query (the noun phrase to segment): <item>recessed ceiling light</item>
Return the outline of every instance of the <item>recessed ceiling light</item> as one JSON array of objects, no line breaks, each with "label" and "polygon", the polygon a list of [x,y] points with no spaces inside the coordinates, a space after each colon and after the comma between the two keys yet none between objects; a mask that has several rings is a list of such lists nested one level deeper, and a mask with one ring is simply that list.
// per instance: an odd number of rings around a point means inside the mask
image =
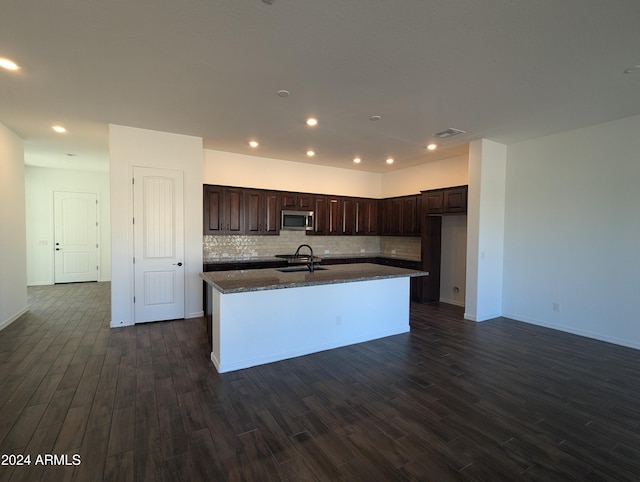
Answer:
[{"label": "recessed ceiling light", "polygon": [[394,163],[394,159],[393,158],[389,158],[384,161],[388,164],[392,164]]},{"label": "recessed ceiling light", "polygon": [[20,68],[17,64],[9,59],[5,58],[0,58],[0,67],[1,67],[5,69],[15,71],[15,70],[19,70]]},{"label": "recessed ceiling light", "polygon": [[314,151],[310,149],[306,153],[307,156],[312,157],[315,155],[315,151]]},{"label": "recessed ceiling light", "polygon": [[353,159],[353,162],[357,164],[361,163],[361,159],[357,157]]},{"label": "recessed ceiling light", "polygon": [[637,66],[630,67],[625,70],[624,73],[629,74],[636,73],[640,72],[640,65],[635,65]]},{"label": "recessed ceiling light", "polygon": [[381,120],[381,116],[379,115],[374,115],[370,116],[369,120],[372,121],[377,121]]},{"label": "recessed ceiling light", "polygon": [[52,125],[52,130],[53,130],[58,133],[66,133],[66,131],[67,131],[65,127],[58,125],[54,125],[53,127]]},{"label": "recessed ceiling light", "polygon": [[259,146],[259,143],[257,141],[253,140],[249,142],[250,147],[255,148]]},{"label": "recessed ceiling light", "polygon": [[313,118],[308,118],[306,121],[306,123],[307,125],[312,127],[317,125],[318,123],[317,119]]},{"label": "recessed ceiling light", "polygon": [[287,90],[281,89],[283,90],[279,90],[276,92],[278,96],[283,97],[288,97],[290,94],[291,93]]},{"label": "recessed ceiling light", "polygon": [[437,148],[437,144],[433,143],[430,144],[426,146],[427,149],[433,151],[431,150],[435,150]]}]

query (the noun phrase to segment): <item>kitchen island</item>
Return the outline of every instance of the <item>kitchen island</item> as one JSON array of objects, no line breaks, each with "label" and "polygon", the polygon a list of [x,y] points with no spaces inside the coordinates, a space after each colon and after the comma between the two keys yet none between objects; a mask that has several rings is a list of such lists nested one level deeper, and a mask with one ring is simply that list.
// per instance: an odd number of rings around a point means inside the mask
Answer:
[{"label": "kitchen island", "polygon": [[211,359],[218,371],[222,373],[402,333],[409,332],[409,281],[411,277],[428,276],[426,272],[367,263],[348,265],[317,266],[313,273],[305,270],[283,272],[277,269],[241,270],[200,273],[207,286],[206,295],[207,319],[211,348]]}]

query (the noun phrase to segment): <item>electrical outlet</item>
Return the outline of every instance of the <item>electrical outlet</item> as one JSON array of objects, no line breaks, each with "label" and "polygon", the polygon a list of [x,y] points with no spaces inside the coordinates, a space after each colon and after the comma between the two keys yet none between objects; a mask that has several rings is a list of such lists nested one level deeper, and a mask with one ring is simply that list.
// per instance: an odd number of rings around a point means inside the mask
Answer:
[{"label": "electrical outlet", "polygon": [[558,302],[553,302],[553,311],[556,312],[560,312],[561,310],[561,304]]}]

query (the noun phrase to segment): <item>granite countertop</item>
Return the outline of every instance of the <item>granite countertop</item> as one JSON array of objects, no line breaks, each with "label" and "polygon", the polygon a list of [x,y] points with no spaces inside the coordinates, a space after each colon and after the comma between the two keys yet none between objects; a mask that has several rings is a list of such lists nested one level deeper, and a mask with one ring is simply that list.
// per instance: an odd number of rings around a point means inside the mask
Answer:
[{"label": "granite countertop", "polygon": [[200,273],[200,277],[218,291],[223,294],[237,293],[255,291],[351,282],[403,277],[410,277],[429,276],[428,272],[393,267],[369,263],[357,263],[359,264],[331,265],[321,270],[317,270],[312,273],[308,271],[283,272],[273,269],[220,271]]}]

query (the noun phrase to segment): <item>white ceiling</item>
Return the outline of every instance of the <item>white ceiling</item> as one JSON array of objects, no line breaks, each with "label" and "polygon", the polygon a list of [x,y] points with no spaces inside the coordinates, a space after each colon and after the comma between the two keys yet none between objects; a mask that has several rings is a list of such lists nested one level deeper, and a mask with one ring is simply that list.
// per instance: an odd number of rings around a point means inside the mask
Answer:
[{"label": "white ceiling", "polygon": [[[107,123],[199,136],[212,149],[377,172],[383,172],[465,153],[469,141],[483,137],[507,143],[640,114],[640,74],[623,74],[624,69],[640,63],[640,0],[573,0],[551,1],[482,0],[275,0],[271,6],[261,0],[110,0],[4,1],[0,12],[0,57],[10,57],[22,67],[19,72],[0,71],[0,121],[24,139],[26,163],[107,170],[108,159]],[[423,148],[433,139],[432,134],[453,126],[468,133],[443,141],[439,150],[429,153]],[[303,124],[307,116],[317,116],[320,125],[312,130]],[[61,136],[51,132],[51,124],[64,124],[69,132]],[[318,153],[311,162],[304,153],[311,146]],[[253,137],[262,143],[256,150],[246,144]],[[291,91],[287,99],[275,95],[280,88]],[[364,160],[358,167],[350,161],[356,154]],[[397,160],[391,168],[383,162],[390,155]],[[369,121],[371,115],[383,116],[378,122]]]}]

